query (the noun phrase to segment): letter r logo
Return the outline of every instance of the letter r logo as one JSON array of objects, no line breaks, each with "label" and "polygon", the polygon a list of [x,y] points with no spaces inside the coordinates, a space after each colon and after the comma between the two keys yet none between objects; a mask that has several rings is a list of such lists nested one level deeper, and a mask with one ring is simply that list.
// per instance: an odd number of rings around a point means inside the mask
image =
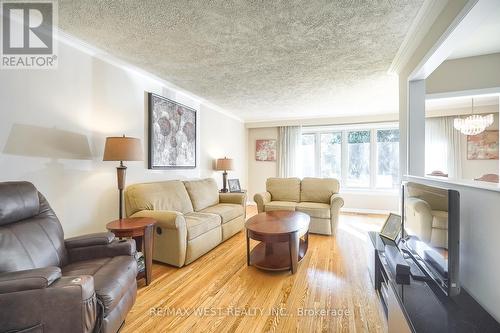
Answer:
[{"label": "letter r logo", "polygon": [[53,4],[50,2],[3,2],[2,7],[3,20],[2,21],[2,40],[3,54],[51,54],[53,50]]}]

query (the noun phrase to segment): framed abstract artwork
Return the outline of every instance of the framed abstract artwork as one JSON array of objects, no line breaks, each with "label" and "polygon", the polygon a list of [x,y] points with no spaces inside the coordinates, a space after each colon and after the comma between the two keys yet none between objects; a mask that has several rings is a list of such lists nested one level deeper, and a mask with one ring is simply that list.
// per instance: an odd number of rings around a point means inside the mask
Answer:
[{"label": "framed abstract artwork", "polygon": [[148,138],[148,169],[171,169],[192,168],[196,168],[196,135],[197,131],[196,116],[196,110],[161,96],[152,93],[148,93],[148,114],[149,118],[148,129],[149,133]]},{"label": "framed abstract artwork", "polygon": [[467,160],[499,160],[499,130],[488,130],[476,135],[471,136],[467,136]]},{"label": "framed abstract artwork", "polygon": [[276,140],[272,139],[258,139],[260,140],[256,140],[256,158],[255,156],[256,161],[276,161],[276,149],[277,143],[276,145]]}]

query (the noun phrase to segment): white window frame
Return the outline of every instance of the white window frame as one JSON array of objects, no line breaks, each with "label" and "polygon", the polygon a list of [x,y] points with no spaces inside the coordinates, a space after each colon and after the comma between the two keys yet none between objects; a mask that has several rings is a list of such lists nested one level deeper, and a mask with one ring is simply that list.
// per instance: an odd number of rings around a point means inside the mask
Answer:
[{"label": "white window frame", "polygon": [[[377,130],[390,129],[399,129],[399,124],[394,122],[389,122],[385,123],[374,123],[346,125],[303,127],[301,134],[315,134],[315,156],[314,160],[315,166],[315,175],[320,176],[321,174],[321,133],[341,133],[342,137],[341,148],[341,176],[339,180],[341,184],[341,188],[348,191],[359,192],[367,191],[388,192],[398,191],[398,188],[386,188],[376,187],[376,180],[378,172],[378,159],[377,140]],[[346,186],[348,163],[348,146],[347,142],[348,136],[348,132],[357,131],[365,131],[370,130],[370,179],[368,187],[350,187]]]}]

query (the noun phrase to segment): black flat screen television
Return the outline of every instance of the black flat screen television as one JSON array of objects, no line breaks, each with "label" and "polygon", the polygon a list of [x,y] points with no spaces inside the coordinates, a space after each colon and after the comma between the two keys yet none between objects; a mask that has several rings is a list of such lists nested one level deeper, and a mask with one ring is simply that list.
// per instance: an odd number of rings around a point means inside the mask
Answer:
[{"label": "black flat screen television", "polygon": [[453,296],[458,295],[460,291],[459,276],[459,249],[460,227],[460,196],[458,191],[435,187],[413,182],[403,183],[402,210],[403,225],[401,238],[402,249],[411,256],[428,275],[435,280],[446,295]]}]

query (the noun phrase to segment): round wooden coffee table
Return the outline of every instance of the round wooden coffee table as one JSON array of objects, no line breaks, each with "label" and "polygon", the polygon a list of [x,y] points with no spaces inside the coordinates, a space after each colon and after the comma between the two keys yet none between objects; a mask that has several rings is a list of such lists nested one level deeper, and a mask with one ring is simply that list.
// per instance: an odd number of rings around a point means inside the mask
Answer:
[{"label": "round wooden coffee table", "polygon": [[[306,254],[308,246],[308,233],[310,217],[306,213],[291,211],[274,211],[270,212],[264,212],[256,215],[251,218],[245,223],[247,243],[247,264],[265,270],[279,271],[291,269],[292,273],[296,272],[298,263]],[[261,241],[250,252],[250,239]]]}]

